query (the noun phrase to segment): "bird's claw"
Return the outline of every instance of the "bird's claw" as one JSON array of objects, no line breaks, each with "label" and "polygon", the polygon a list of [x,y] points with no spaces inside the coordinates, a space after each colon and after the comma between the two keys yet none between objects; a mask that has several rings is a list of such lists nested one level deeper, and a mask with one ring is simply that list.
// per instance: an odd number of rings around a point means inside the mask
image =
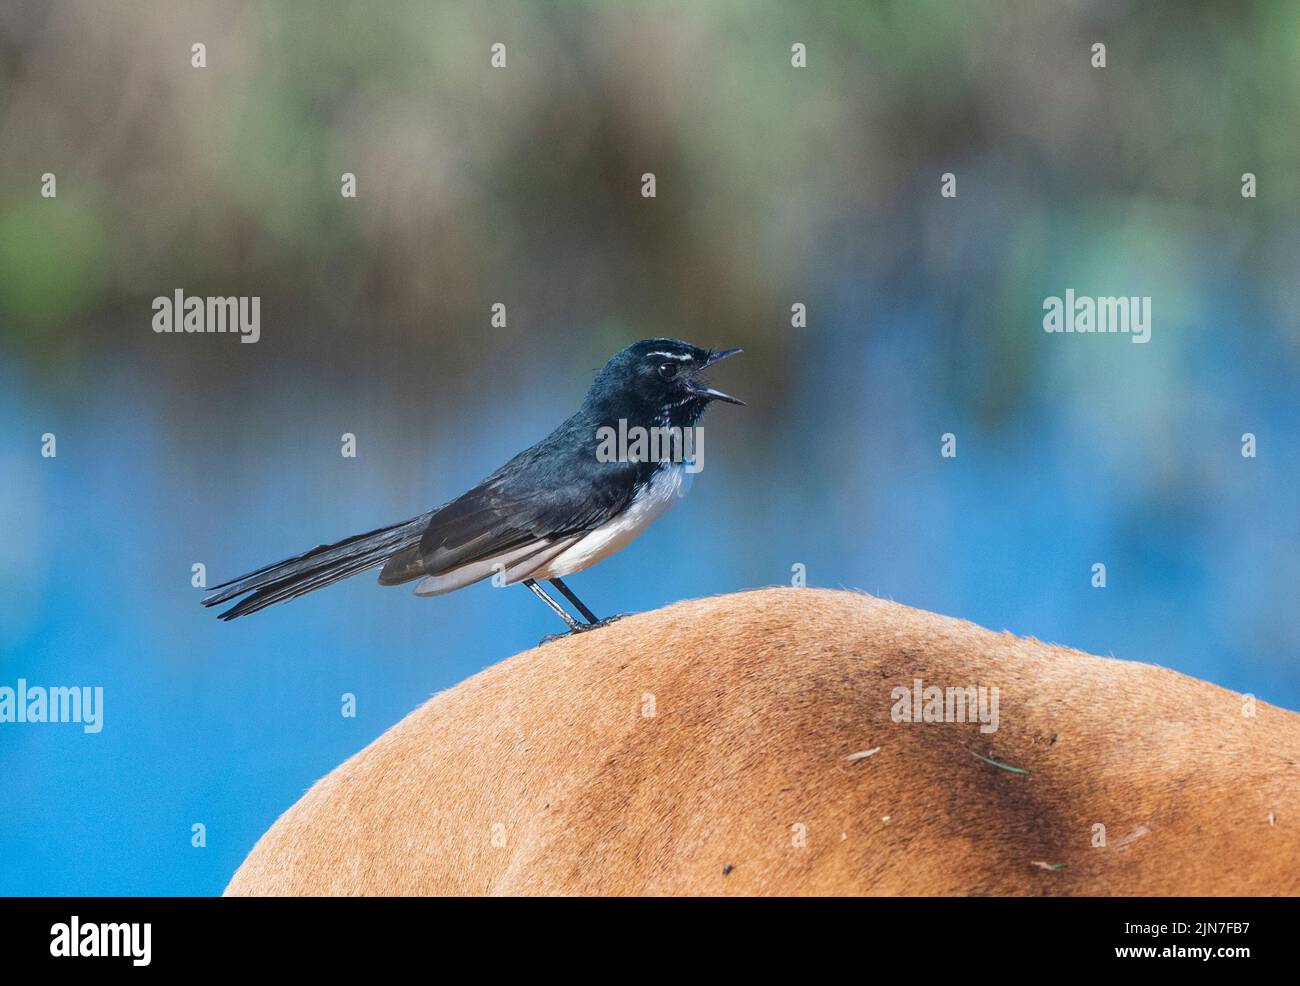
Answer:
[{"label": "bird's claw", "polygon": [[550,634],[541,639],[539,646],[558,640],[564,639],[572,635],[602,628],[622,619],[630,614],[623,613],[610,616],[589,624],[578,624],[566,632]]}]

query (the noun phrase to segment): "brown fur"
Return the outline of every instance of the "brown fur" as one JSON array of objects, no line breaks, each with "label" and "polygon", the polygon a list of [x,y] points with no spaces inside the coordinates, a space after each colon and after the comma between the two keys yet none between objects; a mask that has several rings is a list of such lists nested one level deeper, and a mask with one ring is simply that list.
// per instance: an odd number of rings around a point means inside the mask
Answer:
[{"label": "brown fur", "polygon": [[[228,894],[1104,894],[1297,894],[1300,887],[1300,716],[1262,703],[1251,718],[1244,697],[1162,668],[1088,655],[857,594],[809,589],[773,589],[685,602],[515,656],[436,696],[317,784],[264,835],[230,883]],[[891,689],[920,676],[927,684],[1000,688],[1000,729],[987,735],[972,723],[899,724],[891,720]],[[1105,826],[1105,847],[1093,846],[1097,824]],[[1030,771],[1013,773],[975,755]],[[846,756],[878,747],[878,753],[853,761]]]}]

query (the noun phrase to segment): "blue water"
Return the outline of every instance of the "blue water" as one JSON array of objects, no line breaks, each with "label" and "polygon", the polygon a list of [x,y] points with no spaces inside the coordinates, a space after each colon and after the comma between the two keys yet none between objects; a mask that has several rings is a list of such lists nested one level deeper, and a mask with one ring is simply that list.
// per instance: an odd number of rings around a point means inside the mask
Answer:
[{"label": "blue water", "polygon": [[[526,590],[481,584],[444,598],[417,600],[407,588],[379,589],[371,573],[227,626],[199,606],[189,567],[204,562],[211,583],[319,543],[410,516],[460,491],[558,421],[581,396],[580,375],[539,376],[523,390],[490,394],[419,432],[420,442],[363,393],[309,394],[294,405],[270,395],[201,395],[198,411],[119,364],[74,399],[6,360],[0,386],[0,515],[7,541],[0,565],[0,684],[99,685],[105,689],[104,730],[88,736],[77,725],[0,725],[0,894],[216,894],[265,828],[316,780],[426,699],[558,628]],[[987,338],[949,331],[942,311],[915,293],[879,304],[868,289],[833,291],[793,357],[768,360],[780,372],[758,373],[767,349],[791,352],[788,337],[746,340],[753,363],[724,377],[750,408],[717,407],[707,419],[707,462],[690,496],[631,548],[570,582],[598,613],[649,609],[682,598],[788,582],[798,562],[813,586],[848,587],[1099,654],[1159,663],[1290,708],[1300,708],[1296,461],[1299,412],[1291,367],[1260,356],[1270,330],[1245,339],[1218,328],[1243,314],[1215,301],[1158,328],[1146,347],[1118,337],[1060,338],[1031,330],[1037,313],[1027,308],[1029,381],[1001,414],[961,389],[1000,357]],[[357,420],[359,458],[341,458],[337,438]],[[1242,431],[1259,433],[1259,458],[1241,458]],[[57,433],[58,458],[40,457],[40,434]],[[943,432],[957,435],[957,458],[938,455]],[[1091,565],[1107,564],[1107,588],[1091,587]],[[344,692],[357,696],[356,718],[339,714]],[[206,846],[191,845],[194,824],[206,827]]]}]

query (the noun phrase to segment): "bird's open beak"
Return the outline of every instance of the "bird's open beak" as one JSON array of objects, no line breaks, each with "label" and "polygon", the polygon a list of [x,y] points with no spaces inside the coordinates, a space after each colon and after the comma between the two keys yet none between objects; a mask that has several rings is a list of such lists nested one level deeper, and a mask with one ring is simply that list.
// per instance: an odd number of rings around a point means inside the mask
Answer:
[{"label": "bird's open beak", "polygon": [[[697,380],[691,380],[688,385],[692,394],[711,400],[719,400],[741,406],[746,406],[745,402],[711,387]],[[744,352],[739,347],[711,353],[700,369],[702,370],[717,363],[729,357]]]},{"label": "bird's open beak", "polygon": [[704,364],[704,367],[711,366],[725,359],[743,352],[742,348],[733,348],[725,350],[714,352],[710,354]]}]

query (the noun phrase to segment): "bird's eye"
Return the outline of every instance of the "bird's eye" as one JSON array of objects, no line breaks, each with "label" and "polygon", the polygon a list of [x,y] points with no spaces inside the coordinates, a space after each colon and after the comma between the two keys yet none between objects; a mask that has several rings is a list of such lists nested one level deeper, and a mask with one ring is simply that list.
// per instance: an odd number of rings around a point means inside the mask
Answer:
[{"label": "bird's eye", "polygon": [[678,369],[678,365],[674,363],[663,363],[658,366],[658,371],[661,377],[665,379],[672,379],[677,375]]}]

